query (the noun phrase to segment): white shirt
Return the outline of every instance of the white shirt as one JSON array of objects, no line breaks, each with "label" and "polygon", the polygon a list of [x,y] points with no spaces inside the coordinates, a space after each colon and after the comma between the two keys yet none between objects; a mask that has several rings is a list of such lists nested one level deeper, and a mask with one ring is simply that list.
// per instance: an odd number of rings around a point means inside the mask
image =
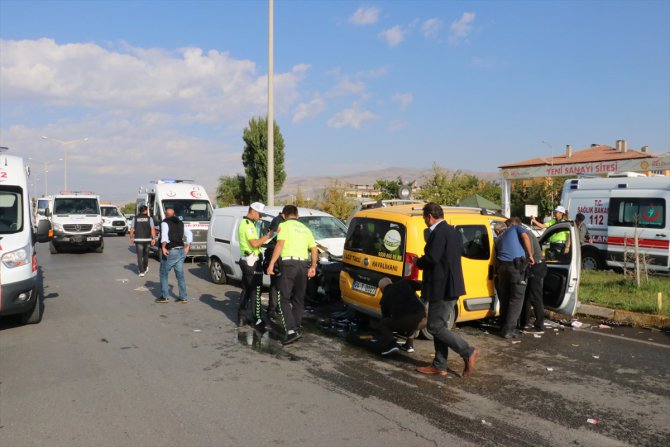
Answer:
[{"label": "white shirt", "polygon": [[444,219],[439,219],[436,223],[429,227],[431,232],[435,229],[437,225],[439,225],[442,221],[443,223]]}]

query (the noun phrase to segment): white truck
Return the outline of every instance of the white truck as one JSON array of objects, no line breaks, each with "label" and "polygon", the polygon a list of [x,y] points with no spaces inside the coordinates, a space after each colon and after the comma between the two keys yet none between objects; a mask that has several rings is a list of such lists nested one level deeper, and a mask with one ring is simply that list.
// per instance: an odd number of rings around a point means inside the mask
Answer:
[{"label": "white truck", "polygon": [[53,197],[53,209],[50,216],[53,229],[53,237],[50,244],[50,252],[55,255],[65,248],[74,247],[84,247],[95,250],[98,254],[104,251],[103,225],[98,196],[92,192],[86,191],[74,191],[72,192],[63,192]]},{"label": "white truck", "polygon": [[38,323],[42,316],[42,296],[41,277],[35,249],[36,242],[48,242],[50,235],[51,225],[48,219],[40,220],[34,228],[27,179],[29,173],[22,158],[4,154],[6,148],[0,148],[0,295],[0,316],[19,315],[24,324]]},{"label": "white truck", "polygon": [[118,207],[108,202],[102,202],[100,205],[103,222],[103,232],[115,233],[119,236],[123,236],[129,232],[128,224],[124,215],[120,211]]},{"label": "white truck", "polygon": [[[203,257],[207,255],[207,234],[212,213],[212,207],[211,202],[204,187],[189,180],[160,179],[140,188],[136,203],[136,209],[143,205],[147,206],[157,228],[157,235],[160,231],[160,222],[164,219],[166,208],[173,208],[177,217],[183,221],[185,226],[189,228],[193,235],[193,241],[190,247],[189,257]],[[158,254],[158,244],[150,248],[154,254]]]},{"label": "white truck", "polygon": [[577,213],[583,214],[591,237],[582,247],[582,257],[585,268],[632,267],[630,257],[634,252],[635,235],[637,234],[639,252],[647,258],[648,270],[660,273],[670,273],[670,220],[667,215],[670,204],[670,176],[655,176],[649,177],[634,173],[623,173],[604,178],[582,178],[567,180],[563,188],[561,203],[568,211],[571,219],[575,219]]}]

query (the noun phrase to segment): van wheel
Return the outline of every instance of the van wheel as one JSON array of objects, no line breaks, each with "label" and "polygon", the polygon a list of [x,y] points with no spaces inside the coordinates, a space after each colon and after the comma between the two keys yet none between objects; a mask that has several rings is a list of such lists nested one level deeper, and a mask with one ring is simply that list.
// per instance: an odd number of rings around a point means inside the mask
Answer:
[{"label": "van wheel", "polygon": [[59,252],[58,248],[56,246],[52,240],[49,244],[49,250],[51,254],[58,254]]},{"label": "van wheel", "polygon": [[28,311],[21,315],[21,324],[36,324],[40,322],[42,318],[42,296],[41,290],[35,289],[33,292],[37,294],[35,302],[32,308]]},{"label": "van wheel", "polygon": [[[450,318],[448,322],[448,326],[451,331],[454,326],[455,322],[457,309],[454,308],[454,311],[450,313]],[[427,327],[420,331],[420,336],[427,340],[433,340],[433,335],[429,332]],[[428,315],[429,305],[428,303],[425,303],[426,315]],[[453,301],[452,303],[454,307],[456,307],[457,301]]]},{"label": "van wheel", "polygon": [[216,284],[225,284],[227,280],[223,265],[219,259],[213,257],[210,261],[209,269],[212,282]]},{"label": "van wheel", "polygon": [[605,267],[605,262],[599,251],[595,248],[591,247],[584,247],[582,254],[582,265],[585,270],[603,270]]},{"label": "van wheel", "polygon": [[98,253],[103,253],[104,249],[104,242],[100,242],[102,243],[97,247],[96,246],[95,252]]}]

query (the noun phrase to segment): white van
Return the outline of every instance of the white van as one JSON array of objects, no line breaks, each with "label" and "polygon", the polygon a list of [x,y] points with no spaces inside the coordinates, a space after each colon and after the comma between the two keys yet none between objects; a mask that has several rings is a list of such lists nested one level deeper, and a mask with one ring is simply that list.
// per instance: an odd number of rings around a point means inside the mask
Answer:
[{"label": "white van", "polygon": [[[320,252],[317,273],[316,289],[308,292],[312,294],[316,293],[339,298],[339,275],[342,266],[341,262],[346,234],[346,227],[344,223],[330,214],[317,210],[305,208],[298,208],[299,220],[309,227],[313,234]],[[214,210],[207,238],[207,253],[210,276],[214,283],[223,284],[232,279],[237,281],[241,280],[242,274],[241,269],[237,263],[240,257],[238,229],[241,220],[248,212],[248,206],[234,206]],[[283,207],[276,206],[272,207],[267,206],[264,210],[262,218],[258,225],[260,235],[268,232],[271,220],[280,213]],[[268,276],[264,275],[263,284],[269,287],[270,281]]]},{"label": "white van", "polygon": [[633,173],[623,173],[604,178],[582,178],[569,180],[564,184],[561,202],[573,220],[578,212],[585,216],[591,239],[581,248],[585,268],[597,268],[633,266],[630,259],[626,262],[626,251],[630,256],[634,251],[634,239],[637,231],[639,252],[648,258],[648,270],[665,273],[670,273],[670,220],[667,214],[670,204],[670,176],[655,176],[649,177]]},{"label": "white van", "polygon": [[103,223],[103,232],[115,233],[119,236],[123,236],[128,233],[129,229],[126,219],[120,211],[118,207],[109,203],[102,202],[100,206]]},{"label": "white van", "polygon": [[51,213],[51,223],[53,230],[53,237],[50,244],[50,254],[56,254],[65,248],[74,247],[85,247],[94,250],[98,253],[102,253],[104,249],[102,219],[99,202],[99,197],[92,192],[86,191],[74,191],[70,192],[62,192],[53,198],[53,209]]},{"label": "white van", "polygon": [[[165,216],[165,208],[173,208],[177,217],[183,221],[184,225],[190,229],[193,235],[193,240],[189,252],[189,257],[207,256],[207,232],[212,214],[212,207],[211,202],[204,188],[190,180],[181,180],[163,179],[156,181],[152,181],[146,186],[140,188],[136,203],[136,211],[143,205],[148,207],[149,215],[153,217],[158,233],[160,231],[160,223]],[[149,247],[153,254],[158,255],[158,245]]]},{"label": "white van", "polygon": [[[0,316],[20,315],[22,322],[26,324],[38,323],[41,319],[41,299],[42,289],[38,277],[38,266],[35,248],[35,242],[49,242],[51,225],[48,219],[39,221],[36,232],[32,224],[31,203],[27,186],[28,172],[21,157],[7,155],[0,149],[0,310]],[[45,214],[50,214],[48,208]]]}]

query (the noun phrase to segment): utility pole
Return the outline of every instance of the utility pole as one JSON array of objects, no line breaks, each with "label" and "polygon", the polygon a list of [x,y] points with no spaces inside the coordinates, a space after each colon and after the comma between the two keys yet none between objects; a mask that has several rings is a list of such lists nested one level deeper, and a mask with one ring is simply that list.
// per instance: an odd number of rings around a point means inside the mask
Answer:
[{"label": "utility pole", "polygon": [[273,66],[273,42],[274,0],[268,0],[268,102],[267,125],[267,200],[269,206],[274,206],[274,109]]}]

